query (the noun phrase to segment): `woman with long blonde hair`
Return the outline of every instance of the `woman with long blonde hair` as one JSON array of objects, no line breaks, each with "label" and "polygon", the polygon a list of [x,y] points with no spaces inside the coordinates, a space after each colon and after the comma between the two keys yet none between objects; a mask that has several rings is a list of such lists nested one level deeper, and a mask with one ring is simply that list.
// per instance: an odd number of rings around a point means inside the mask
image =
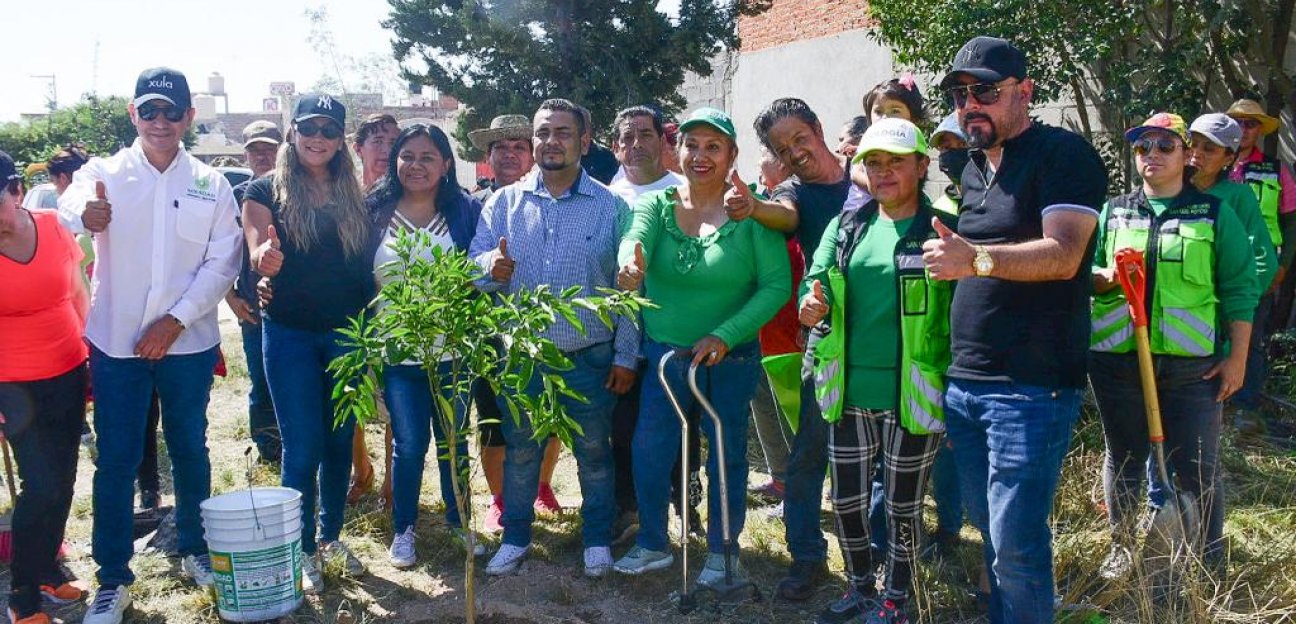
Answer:
[{"label": "woman with long blonde hair", "polygon": [[[262,309],[265,370],[281,434],[283,450],[282,484],[302,492],[303,586],[309,593],[321,590],[321,556],[341,560],[350,574],[359,575],[365,569],[340,539],[351,462],[351,440],[356,425],[352,418],[334,428],[334,406],[330,398],[334,380],[327,370],[328,362],[345,352],[338,329],[363,310],[375,294],[372,264],[376,241],[350,153],[344,146],[345,106],[328,95],[302,95],[295,108],[288,140],[279,153],[274,173],[253,182],[245,192],[243,222],[252,264],[274,295]],[[315,517],[317,489],[319,501],[319,533],[317,538]]]}]

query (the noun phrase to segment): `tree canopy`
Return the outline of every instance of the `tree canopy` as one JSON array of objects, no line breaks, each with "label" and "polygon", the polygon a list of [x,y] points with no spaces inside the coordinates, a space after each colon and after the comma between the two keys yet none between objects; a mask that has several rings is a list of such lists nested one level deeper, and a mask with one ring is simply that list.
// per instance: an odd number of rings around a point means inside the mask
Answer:
[{"label": "tree canopy", "polygon": [[127,99],[119,96],[102,98],[87,94],[74,105],[56,110],[48,118],[27,122],[0,123],[0,149],[10,154],[18,163],[25,164],[45,161],[67,145],[75,143],[81,144],[90,155],[108,155],[133,142],[137,133],[127,114]]},{"label": "tree canopy", "polygon": [[469,107],[460,117],[456,135],[466,155],[476,156],[465,137],[468,129],[486,126],[495,115],[511,113],[529,114],[545,99],[562,96],[590,108],[597,130],[606,126],[619,108],[652,102],[671,114],[686,105],[678,91],[688,71],[704,76],[711,74],[711,58],[718,52],[739,46],[735,22],[739,14],[756,14],[768,7],[768,0],[681,0],[677,17],[659,11],[656,0],[389,0],[391,13],[383,25],[394,33],[393,53],[411,80],[434,86]]}]

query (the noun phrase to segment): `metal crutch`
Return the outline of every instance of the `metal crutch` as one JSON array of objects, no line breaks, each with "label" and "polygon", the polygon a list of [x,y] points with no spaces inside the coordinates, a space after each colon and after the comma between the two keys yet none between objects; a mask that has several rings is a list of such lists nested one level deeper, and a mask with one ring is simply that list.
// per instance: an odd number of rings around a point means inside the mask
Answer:
[{"label": "metal crutch", "polygon": [[681,588],[673,598],[680,613],[690,613],[697,605],[689,591],[688,578],[688,537],[689,533],[688,492],[688,474],[689,423],[686,415],[672,389],[665,372],[668,363],[678,352],[669,350],[659,361],[657,369],[659,381],[681,424],[681,482],[680,486],[681,510],[686,510],[681,515],[681,547],[682,567]]}]

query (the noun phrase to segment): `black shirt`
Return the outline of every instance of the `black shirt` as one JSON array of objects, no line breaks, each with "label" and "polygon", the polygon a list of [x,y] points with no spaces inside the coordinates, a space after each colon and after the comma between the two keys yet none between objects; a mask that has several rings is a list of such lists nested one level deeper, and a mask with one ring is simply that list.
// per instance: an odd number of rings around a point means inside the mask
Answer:
[{"label": "black shirt", "polygon": [[[235,294],[249,305],[253,312],[258,311],[260,307],[256,291],[256,285],[260,278],[252,268],[246,243],[242,243],[241,248],[242,263],[239,274],[234,285]],[[250,178],[233,187],[232,191],[235,199],[240,208],[240,214],[237,220],[242,228],[241,209],[247,188],[254,181]],[[240,324],[244,323],[240,319]]]},{"label": "black shirt", "polygon": [[[1090,330],[1089,302],[1094,241],[1091,237],[1079,269],[1071,279],[1045,282],[1013,282],[990,277],[964,277],[955,290],[951,311],[952,361],[948,374],[951,378],[1051,387],[1083,387]],[[974,244],[1013,244],[1042,238],[1042,214],[1056,209],[1092,210],[1095,218],[1106,197],[1107,174],[1099,155],[1082,137],[1067,130],[1035,123],[1025,132],[1005,142],[999,169],[992,175],[983,155],[976,151],[961,175],[963,194],[958,225],[959,234]]]},{"label": "black shirt", "polygon": [[316,215],[320,235],[307,253],[299,249],[280,218],[280,206],[273,198],[273,174],[251,182],[245,191],[244,198],[269,207],[285,259],[279,274],[270,279],[274,297],[263,311],[264,316],[278,323],[294,328],[315,331],[327,331],[348,325],[348,317],[358,314],[374,297],[376,289],[373,265],[375,248],[371,242],[357,257],[347,257],[338,234],[336,220],[326,211],[318,211]]},{"label": "black shirt", "polygon": [[813,183],[804,183],[797,177],[793,176],[777,186],[771,193],[770,201],[791,201],[797,208],[799,222],[796,231],[803,253],[806,267],[812,266],[814,254],[830,221],[840,214],[847,197],[851,184],[848,172],[844,172],[843,178],[839,182],[829,184]]}]

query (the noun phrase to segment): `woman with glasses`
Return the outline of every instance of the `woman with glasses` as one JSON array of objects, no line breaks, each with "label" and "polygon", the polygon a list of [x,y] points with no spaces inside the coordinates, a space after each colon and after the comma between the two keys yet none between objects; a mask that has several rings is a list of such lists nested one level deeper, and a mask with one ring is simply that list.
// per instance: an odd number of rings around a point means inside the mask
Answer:
[{"label": "woman with glasses", "polygon": [[[873,124],[864,135],[855,160],[868,174],[874,197],[858,210],[843,213],[829,224],[801,287],[800,321],[812,330],[807,351],[815,356],[815,386],[824,417],[830,422],[828,452],[832,482],[831,494],[850,590],[815,619],[822,624],[846,623],[862,616],[870,623],[903,623],[912,578],[925,486],[945,429],[943,412],[944,372],[950,362],[949,311],[953,282],[929,280],[922,263],[923,243],[941,236],[933,223],[939,221],[946,233],[956,228],[955,216],[937,212],[922,191],[922,180],[929,164],[926,139],[918,127],[904,119],[884,119]],[[880,463],[885,498],[886,536],[871,535],[869,504],[876,464]],[[878,544],[885,555],[884,592],[876,591],[878,557],[870,544]]]},{"label": "woman with glasses", "polygon": [[[642,197],[635,208],[633,221],[620,246],[618,285],[625,290],[640,289],[658,306],[644,311],[645,344],[642,352],[651,367],[643,382],[640,413],[633,440],[633,474],[639,506],[640,528],[635,546],[614,565],[618,572],[635,575],[668,567],[673,561],[666,529],[672,462],[661,459],[675,456],[680,446],[681,426],[654,369],[665,353],[681,353],[666,368],[671,389],[688,413],[696,404],[686,380],[690,364],[699,364],[698,383],[716,409],[723,424],[725,457],[714,453],[717,431],[705,413],[700,422],[714,449],[706,460],[709,480],[707,544],[710,553],[697,581],[702,586],[724,583],[725,567],[720,505],[728,505],[732,541],[736,544],[745,522],[746,502],[748,408],[762,373],[757,332],[791,296],[790,267],[783,236],[751,219],[731,221],[726,213],[726,195],[751,192],[730,184],[732,167],[737,156],[736,133],[728,115],[714,108],[697,109],[680,127],[679,153],[686,182]],[[726,462],[727,491],[719,492],[717,462]],[[734,580],[742,577],[736,552],[730,566]]]},{"label": "woman with glasses", "polygon": [[1221,403],[1241,388],[1258,289],[1253,248],[1241,220],[1216,197],[1193,187],[1184,122],[1177,114],[1160,113],[1124,134],[1132,145],[1142,185],[1133,192],[1107,201],[1099,219],[1094,263],[1090,377],[1103,424],[1106,447],[1104,491],[1114,544],[1099,573],[1109,579],[1123,578],[1130,571],[1143,477],[1150,447],[1132,321],[1116,273],[1115,254],[1126,248],[1142,251],[1148,276],[1145,309],[1165,437],[1166,460],[1176,476],[1178,490],[1196,496],[1199,518],[1210,519],[1224,502],[1217,494]]},{"label": "woman with glasses", "polygon": [[[350,574],[359,575],[365,569],[340,539],[351,464],[351,441],[356,422],[351,417],[334,427],[334,406],[330,398],[335,381],[325,367],[344,351],[338,329],[347,325],[349,318],[362,312],[375,294],[373,267],[376,239],[350,154],[344,144],[345,106],[324,94],[303,95],[296,104],[288,141],[280,151],[274,172],[249,184],[244,198],[243,221],[252,264],[274,292],[262,311],[265,368],[281,434],[283,450],[282,484],[302,492],[303,586],[310,593],[322,589],[321,556],[342,561]],[[315,522],[317,491],[319,506],[319,538]]]},{"label": "woman with glasses", "polygon": [[[391,272],[391,264],[399,261],[395,246],[402,232],[426,234],[428,245],[418,247],[419,255],[430,262],[437,247],[446,252],[467,250],[475,231],[482,205],[459,186],[455,171],[455,159],[447,135],[437,127],[417,123],[402,131],[395,139],[390,152],[388,173],[378,180],[368,202],[382,239],[373,258],[373,272],[379,285],[400,278]],[[452,396],[448,388],[441,391],[456,409],[451,419],[438,414],[426,371],[416,362],[386,364],[383,379],[393,441],[392,468],[392,516],[394,537],[389,550],[389,561],[397,568],[409,568],[416,563],[414,528],[426,457],[433,434],[437,441],[437,461],[442,499],[446,507],[446,521],[466,545],[474,542],[464,528],[452,483],[455,474],[467,475],[467,445],[463,426],[467,396]],[[445,430],[447,420],[456,429],[458,454],[463,463],[452,471],[447,452],[450,432]],[[449,381],[450,361],[443,361],[439,373],[443,381]],[[476,543],[475,554],[484,554],[484,547]],[[469,493],[466,479],[460,481],[465,494]]]}]

